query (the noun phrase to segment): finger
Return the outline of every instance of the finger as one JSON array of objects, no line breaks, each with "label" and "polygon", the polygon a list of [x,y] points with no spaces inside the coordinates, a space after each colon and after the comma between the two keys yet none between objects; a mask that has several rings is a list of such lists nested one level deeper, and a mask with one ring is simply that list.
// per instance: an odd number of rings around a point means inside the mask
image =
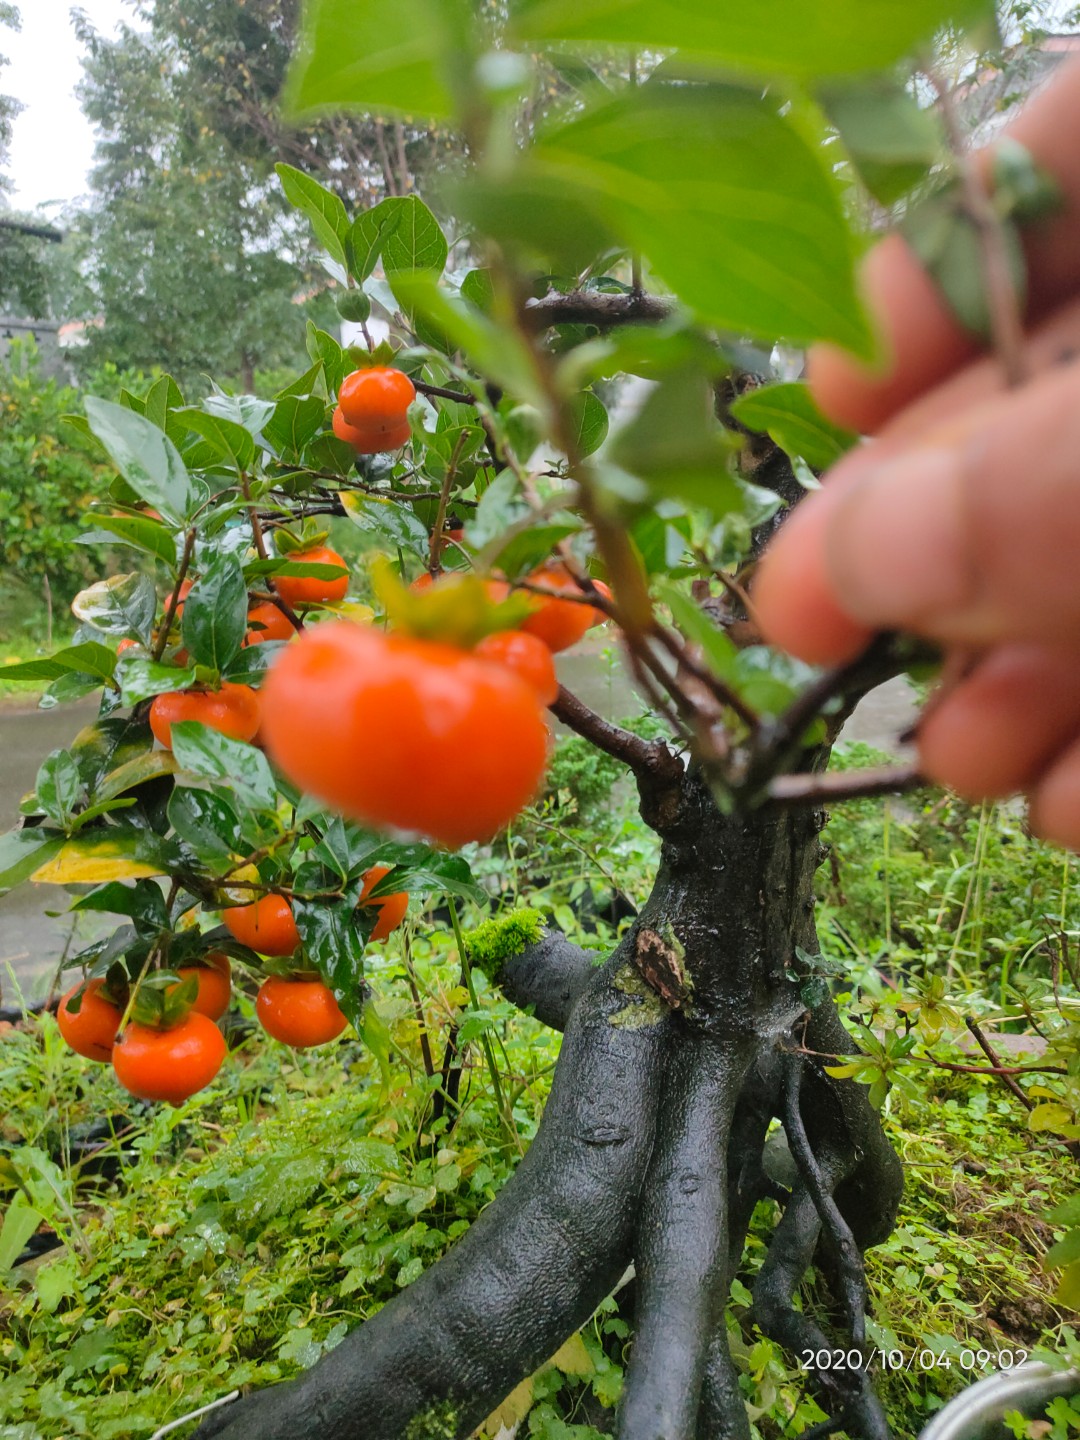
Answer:
[{"label": "finger", "polygon": [[1080,368],[1072,364],[1017,391],[975,407],[900,454],[885,452],[879,465],[857,457],[843,474],[843,485],[824,508],[825,569],[835,605],[854,620],[876,629],[905,629],[949,643],[986,647],[1014,639],[1080,645],[1080,597],[1075,558],[1080,548]]},{"label": "finger", "polygon": [[1074,850],[1080,849],[1080,740],[1072,744],[1046,772],[1029,795],[1029,821],[1034,832],[1048,840]]},{"label": "finger", "polygon": [[[809,379],[820,407],[834,419],[864,433],[873,433],[906,404],[941,381],[975,354],[979,346],[963,331],[904,241],[894,234],[870,253],[864,267],[864,288],[872,315],[878,323],[887,355],[886,371],[875,373],[831,346],[814,347],[809,360]],[[1030,320],[1041,317],[1080,286],[1080,248],[1075,241],[1080,218],[1080,148],[1074,141],[1080,130],[1080,58],[1063,64],[1053,83],[1031,100],[1008,131],[1061,186],[1064,204],[1051,220],[1027,228],[1024,239],[1030,279],[1027,309]]]},{"label": "finger", "polygon": [[826,565],[825,536],[838,503],[850,487],[842,477],[801,501],[763,557],[754,575],[752,590],[755,616],[764,638],[813,665],[840,662],[854,657],[870,640],[872,629],[851,619],[839,606]]},{"label": "finger", "polygon": [[919,766],[923,773],[971,800],[999,798],[1031,788],[1069,742],[1080,736],[1080,653],[1029,645],[1005,647],[991,654],[929,713],[918,729]]}]

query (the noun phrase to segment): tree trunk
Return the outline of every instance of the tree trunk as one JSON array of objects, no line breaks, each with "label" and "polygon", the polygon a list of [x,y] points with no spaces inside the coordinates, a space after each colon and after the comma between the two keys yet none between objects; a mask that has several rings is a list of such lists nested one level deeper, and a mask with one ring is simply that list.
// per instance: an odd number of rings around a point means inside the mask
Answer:
[{"label": "tree trunk", "polygon": [[[854,1050],[829,1000],[808,1013],[799,953],[815,955],[813,876],[822,855],[820,810],[763,808],[748,815],[721,814],[700,776],[669,765],[640,778],[643,814],[664,839],[653,893],[625,940],[603,964],[553,934],[506,964],[499,980],[507,996],[566,1033],[549,1102],[533,1146],[496,1200],[449,1253],[300,1379],[257,1393],[214,1414],[197,1434],[233,1440],[420,1440],[467,1437],[511,1390],[586,1321],[632,1260],[637,1272],[635,1335],[617,1425],[619,1440],[746,1440],[750,1429],[726,1337],[724,1309],[755,1203],[767,1195],[782,1201],[783,1212],[754,1291],[754,1319],[798,1360],[803,1350],[851,1349],[863,1339],[865,1299],[860,1253],[889,1234],[900,1195],[901,1171],[860,1086],[828,1077],[815,1056]],[[828,1368],[815,1378],[832,1426],[869,1440],[885,1440],[888,1429],[864,1371]],[[801,1277],[813,1261],[828,1278],[844,1325],[836,1342],[813,1316],[792,1306]],[[788,1190],[767,1176],[762,1156],[772,1118],[783,1123],[796,1177]]]}]

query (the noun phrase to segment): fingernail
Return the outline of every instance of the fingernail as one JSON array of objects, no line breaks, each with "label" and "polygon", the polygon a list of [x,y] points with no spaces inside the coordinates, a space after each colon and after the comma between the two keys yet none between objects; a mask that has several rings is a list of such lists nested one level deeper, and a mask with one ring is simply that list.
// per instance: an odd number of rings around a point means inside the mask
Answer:
[{"label": "fingernail", "polygon": [[973,583],[965,540],[960,461],[955,450],[917,450],[889,462],[860,481],[840,505],[826,536],[826,560],[841,605],[856,619],[876,627],[904,626],[925,618],[931,621],[965,605],[972,597]]}]

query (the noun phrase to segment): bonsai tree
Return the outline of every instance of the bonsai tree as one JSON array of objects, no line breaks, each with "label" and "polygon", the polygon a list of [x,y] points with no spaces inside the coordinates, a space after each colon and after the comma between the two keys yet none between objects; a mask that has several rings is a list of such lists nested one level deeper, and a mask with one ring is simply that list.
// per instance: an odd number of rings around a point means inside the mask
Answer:
[{"label": "bonsai tree", "polygon": [[[74,906],[117,914],[117,931],[77,957],[86,974],[65,997],[60,1020],[72,1044],[109,1062],[133,1093],[174,1102],[209,1082],[225,1058],[216,1024],[232,962],[261,976],[257,1013],[268,1032],[296,1045],[325,1043],[351,1022],[374,1048],[383,1043],[363,953],[402,918],[405,894],[449,895],[463,963],[469,964],[452,897],[476,893],[462,845],[490,839],[538,790],[545,761],[544,710],[627,768],[663,852],[651,897],[611,956],[594,957],[538,923],[506,926],[482,961],[505,995],[565,1035],[544,1122],[510,1183],[454,1248],[301,1378],[215,1410],[198,1432],[229,1439],[466,1436],[588,1317],[634,1265],[634,1341],[618,1418],[619,1440],[728,1440],[751,1433],[723,1315],[755,1204],[771,1196],[782,1211],[754,1289],[753,1319],[805,1366],[829,1418],[813,1431],[881,1439],[888,1429],[870,1380],[862,1254],[894,1225],[903,1176],[878,1120],[889,1055],[870,1069],[839,1018],[814,931],[814,882],[829,799],[901,790],[918,780],[912,768],[829,773],[829,749],[863,694],[934,656],[907,638],[883,634],[841,670],[814,671],[765,646],[754,624],[753,568],[777,525],[855,437],[823,420],[802,383],[772,381],[769,349],[827,339],[872,360],[876,344],[856,291],[857,211],[883,212],[917,189],[904,222],[973,329],[986,325],[985,256],[1033,214],[1039,178],[1022,155],[992,205],[950,155],[949,126],[917,103],[905,58],[988,17],[984,0],[819,0],[731,8],[522,0],[510,7],[312,0],[284,101],[294,119],[345,107],[453,128],[468,157],[430,197],[393,196],[357,214],[301,171],[279,166],[286,194],[311,220],[358,347],[309,326],[310,368],[272,401],[218,391],[191,405],[168,377],[119,405],[89,400],[85,422],[118,471],[92,536],[131,548],[139,566],[79,595],[77,644],[4,674],[48,683],[55,701],[102,689],[101,716],[44,763],[20,828],[3,839],[2,883],[96,883]],[[595,712],[555,680],[549,655],[606,623],[666,738],[645,739]],[[354,522],[368,563],[352,573],[326,540],[329,516]],[[811,1264],[825,1277],[833,1304],[820,1316],[795,1302]],[[765,1166],[765,1141],[778,1120],[791,1158],[783,1176]],[[648,381],[639,404],[624,403],[624,376]]]}]

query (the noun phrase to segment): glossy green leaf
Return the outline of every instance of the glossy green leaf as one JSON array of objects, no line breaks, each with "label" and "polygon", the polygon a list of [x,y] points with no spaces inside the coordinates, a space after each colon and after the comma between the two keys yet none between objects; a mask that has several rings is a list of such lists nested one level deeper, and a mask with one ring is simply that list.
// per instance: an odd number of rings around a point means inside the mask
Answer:
[{"label": "glossy green leaf", "polygon": [[79,544],[116,543],[116,539],[173,567],[176,561],[176,544],[173,535],[166,526],[149,517],[129,515],[115,515],[95,514],[96,529],[77,538]]},{"label": "glossy green leaf", "polygon": [[[322,364],[327,386],[332,393],[336,394],[344,377],[350,368],[342,348],[336,339],[309,321],[307,325],[307,350],[311,359]],[[267,423],[270,419],[275,406],[265,418]]]},{"label": "glossy green leaf", "polygon": [[171,752],[163,750],[149,750],[125,761],[107,774],[94,792],[95,802],[108,802],[130,790],[152,781],[174,773],[176,769],[176,762]]},{"label": "glossy green leaf", "polygon": [[462,54],[468,50],[469,5],[463,0],[373,0],[308,0],[304,7],[300,45],[286,82],[284,104],[293,117],[321,114],[344,108],[431,118],[447,118],[455,112],[453,86],[460,90],[464,83]]},{"label": "glossy green leaf", "polygon": [[74,757],[66,749],[59,749],[48,755],[39,768],[35,783],[35,790],[39,804],[48,818],[61,828],[68,830],[76,807],[83,794],[83,783]]},{"label": "glossy green leaf", "polygon": [[6,1208],[0,1230],[0,1273],[9,1271],[44,1218],[29,1202],[21,1191],[16,1193]]},{"label": "glossy green leaf", "polygon": [[373,545],[393,551],[400,547],[424,554],[429,549],[430,537],[428,528],[410,508],[392,500],[353,491],[340,493],[340,499],[347,516],[353,523],[370,536]]},{"label": "glossy green leaf", "polygon": [[268,761],[261,751],[251,745],[224,735],[197,722],[185,721],[172,725],[171,734],[173,752],[177,762],[183,769],[212,780],[225,782],[250,804],[258,808],[273,810],[277,807],[276,789]]},{"label": "glossy green leaf", "polygon": [[217,457],[238,470],[245,471],[250,470],[255,458],[255,443],[251,432],[236,421],[198,409],[193,408],[184,411],[182,417],[188,429],[198,434],[209,443]]},{"label": "glossy green leaf", "polygon": [[840,192],[810,118],[799,109],[782,115],[774,97],[722,85],[669,86],[653,82],[596,107],[546,136],[523,163],[524,177],[558,182],[568,203],[580,202],[611,226],[623,244],[643,252],[657,273],[702,320],[738,334],[801,342],[829,338],[866,357],[873,349],[854,281],[855,242],[844,213]]},{"label": "glossy green leaf", "polygon": [[135,658],[125,655],[121,660],[118,670],[122,703],[126,706],[132,706],[158,695],[185,689],[196,682],[195,668],[169,665],[143,658]]},{"label": "glossy green leaf", "polygon": [[264,427],[263,436],[267,443],[277,454],[298,458],[302,450],[324,424],[326,412],[324,403],[318,396],[287,396],[277,401],[272,415]]},{"label": "glossy green leaf", "polygon": [[730,678],[734,670],[737,652],[735,645],[690,596],[673,582],[662,579],[654,587],[659,599],[668,606],[678,627],[691,643],[701,647],[709,668],[721,679]]},{"label": "glossy green leaf", "polygon": [[0,895],[4,894],[27,879],[32,873],[56,854],[64,843],[64,837],[53,830],[37,826],[7,832],[0,836]]},{"label": "glossy green leaf", "polygon": [[222,795],[190,786],[175,788],[168,802],[168,817],[176,832],[192,849],[200,860],[211,862],[234,857],[241,843],[239,816]]},{"label": "glossy green leaf", "polygon": [[78,765],[84,783],[93,798],[104,798],[99,789],[108,783],[108,777],[118,768],[150,752],[153,744],[153,738],[147,720],[127,716],[113,716],[96,720],[79,731],[69,747]]},{"label": "glossy green leaf", "polygon": [[106,633],[123,637],[134,636],[149,646],[153,623],[157,609],[157,595],[152,581],[147,575],[132,573],[113,576],[97,582],[79,593],[72,603],[72,613],[79,619]]},{"label": "glossy green leaf", "polygon": [[123,915],[154,931],[166,930],[170,924],[164,896],[159,886],[151,881],[143,879],[129,885],[114,880],[95,889],[89,894],[75,901],[70,908],[74,911],[90,911]]},{"label": "glossy green leaf", "polygon": [[395,197],[388,197],[369,209],[357,215],[351,227],[346,245],[349,270],[355,280],[362,282],[374,271],[382,251],[384,237],[397,224],[398,214]]},{"label": "glossy green leaf", "polygon": [[101,680],[111,679],[116,667],[116,655],[111,649],[97,642],[85,642],[56,651],[52,656],[3,667],[2,675],[5,680],[32,681],[53,680],[69,672],[74,672],[94,676]]},{"label": "glossy green leaf", "polygon": [[826,470],[857,442],[856,434],[833,424],[820,413],[807,386],[799,381],[765,386],[740,395],[731,406],[732,415],[751,430],[764,432],[792,458],[800,457],[815,470]]},{"label": "glossy green leaf", "polygon": [[184,398],[175,380],[170,375],[162,375],[152,385],[146,395],[143,414],[167,434],[175,441],[183,434],[184,426],[175,413],[184,406]]},{"label": "glossy green leaf", "polygon": [[979,22],[993,15],[988,0],[833,0],[760,0],[753,5],[718,5],[715,0],[515,0],[512,9],[515,31],[524,40],[572,40],[679,50],[692,57],[708,57],[726,72],[735,69],[768,78],[783,74],[803,79],[884,69],[918,49],[946,22]]},{"label": "glossy green leaf", "polygon": [[286,163],[278,163],[275,167],[287,199],[308,217],[319,244],[341,265],[346,264],[345,243],[351,226],[342,200],[309,176]]},{"label": "glossy green leaf", "polygon": [[91,428],[104,447],[123,478],[143,500],[157,509],[174,524],[185,524],[206,498],[206,488],[190,476],[175,445],[154,422],[121,405],[91,397],[84,403]]},{"label": "glossy green leaf", "polygon": [[220,672],[240,650],[247,628],[247,590],[239,558],[234,553],[217,553],[190,591],[185,601],[182,619],[182,636],[184,645],[196,663]]}]

